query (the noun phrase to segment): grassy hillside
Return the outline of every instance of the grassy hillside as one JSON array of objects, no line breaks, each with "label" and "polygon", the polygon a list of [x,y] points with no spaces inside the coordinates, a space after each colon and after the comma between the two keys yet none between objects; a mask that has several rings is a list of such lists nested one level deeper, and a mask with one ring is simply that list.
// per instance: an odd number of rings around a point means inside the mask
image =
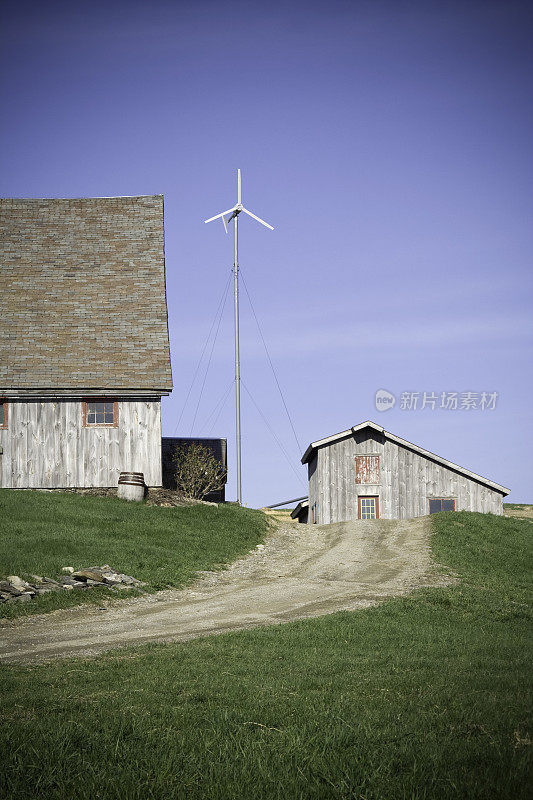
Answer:
[{"label": "grassy hillside", "polygon": [[0,750],[4,752],[3,796],[10,799],[24,796],[132,799],[234,800],[321,800],[325,798],[360,800],[521,800],[530,797],[532,733],[531,724],[531,562],[532,522],[463,512],[435,515],[433,545],[437,559],[461,577],[458,586],[421,591],[367,610],[172,645],[160,645],[121,651],[90,661],[73,661],[32,668],[3,668]]},{"label": "grassy hillside", "polygon": [[[60,575],[62,566],[72,566],[77,569],[107,563],[116,569],[146,582],[147,591],[186,584],[192,580],[196,571],[212,569],[232,561],[262,540],[268,524],[266,518],[259,512],[229,504],[216,507],[204,505],[176,508],[162,508],[110,498],[97,498],[74,494],[5,490],[0,490],[0,580],[12,573],[24,578],[32,574],[54,578]],[[92,589],[86,592],[64,592],[45,595],[27,604],[0,604],[0,617],[40,612],[87,602],[100,603],[113,597],[108,590]]]}]

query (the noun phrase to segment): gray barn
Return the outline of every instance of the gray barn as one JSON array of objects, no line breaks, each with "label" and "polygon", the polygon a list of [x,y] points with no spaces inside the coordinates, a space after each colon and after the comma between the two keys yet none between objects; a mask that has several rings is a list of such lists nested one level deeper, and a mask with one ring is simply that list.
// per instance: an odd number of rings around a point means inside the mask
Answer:
[{"label": "gray barn", "polygon": [[3,285],[0,297],[0,486],[18,488],[115,487],[121,470],[143,471],[148,486],[162,485],[160,400],[172,390],[165,282],[163,196],[135,197],[27,200],[22,199],[0,200],[0,271]]},{"label": "gray barn", "polygon": [[[503,497],[510,493],[507,488],[448,461],[385,430],[371,421],[366,421],[345,431],[311,443],[302,458],[302,463],[308,464],[309,489],[308,523],[329,523],[354,519],[370,519],[374,518],[397,519],[422,516],[442,510],[464,510],[503,514]],[[306,509],[301,509],[302,514],[295,515],[305,520]]]}]

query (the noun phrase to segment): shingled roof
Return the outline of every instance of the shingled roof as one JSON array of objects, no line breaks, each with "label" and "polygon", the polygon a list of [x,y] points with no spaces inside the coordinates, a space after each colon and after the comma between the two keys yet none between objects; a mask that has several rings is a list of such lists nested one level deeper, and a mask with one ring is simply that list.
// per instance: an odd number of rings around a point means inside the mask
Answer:
[{"label": "shingled roof", "polygon": [[165,282],[163,196],[129,197],[69,199],[0,199],[0,395],[105,393],[140,394],[167,394],[172,388]]}]

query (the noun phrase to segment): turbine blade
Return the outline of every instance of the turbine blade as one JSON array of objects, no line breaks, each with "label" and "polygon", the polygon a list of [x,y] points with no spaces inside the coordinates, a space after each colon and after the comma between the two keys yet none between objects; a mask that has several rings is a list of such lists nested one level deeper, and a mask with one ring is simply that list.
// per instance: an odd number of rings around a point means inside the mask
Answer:
[{"label": "turbine blade", "polygon": [[206,220],[203,222],[207,223],[213,221],[233,212],[235,209],[235,207],[233,207],[229,209]]},{"label": "turbine blade", "polygon": [[243,207],[242,210],[243,211],[251,217],[265,226],[271,230],[275,229],[269,224],[263,220],[247,210],[247,209]]},{"label": "turbine blade", "polygon": [[238,204],[241,204],[242,200],[241,199],[241,171],[242,170],[238,169]]},{"label": "turbine blade", "polygon": [[228,232],[228,226],[224,215],[222,215],[222,220],[225,230],[226,235]]}]

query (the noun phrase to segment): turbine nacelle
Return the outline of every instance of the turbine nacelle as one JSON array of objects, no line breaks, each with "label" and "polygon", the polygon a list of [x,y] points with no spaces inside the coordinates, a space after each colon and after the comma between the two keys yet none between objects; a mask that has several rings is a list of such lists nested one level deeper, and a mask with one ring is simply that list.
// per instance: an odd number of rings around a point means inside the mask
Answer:
[{"label": "turbine nacelle", "polygon": [[248,210],[242,205],[241,198],[241,170],[238,168],[238,200],[235,206],[208,219],[204,223],[208,223],[217,219],[222,219],[226,234],[228,231],[228,223],[242,212],[243,212],[263,225],[271,230],[275,230],[272,226]]}]

